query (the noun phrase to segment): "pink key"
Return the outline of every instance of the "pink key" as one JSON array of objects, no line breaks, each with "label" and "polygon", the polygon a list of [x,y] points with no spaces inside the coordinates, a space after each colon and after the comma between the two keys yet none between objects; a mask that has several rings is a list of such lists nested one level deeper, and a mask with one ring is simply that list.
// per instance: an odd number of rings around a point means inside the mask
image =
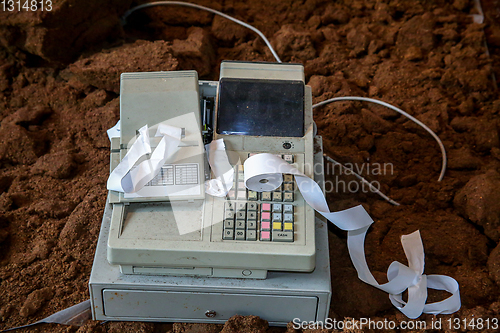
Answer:
[{"label": "pink key", "polygon": [[261,220],[264,221],[270,221],[270,212],[262,212],[261,215]]},{"label": "pink key", "polygon": [[262,211],[270,211],[271,209],[271,204],[267,203],[262,203]]},{"label": "pink key", "polygon": [[270,222],[261,222],[261,229],[264,230],[270,230]]},{"label": "pink key", "polygon": [[261,231],[261,240],[264,241],[270,241],[270,232],[268,231]]}]

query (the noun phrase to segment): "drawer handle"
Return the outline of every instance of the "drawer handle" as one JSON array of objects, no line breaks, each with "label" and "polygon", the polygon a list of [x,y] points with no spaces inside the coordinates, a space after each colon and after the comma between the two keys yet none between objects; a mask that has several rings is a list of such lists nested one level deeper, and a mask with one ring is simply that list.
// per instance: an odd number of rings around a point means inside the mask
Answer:
[{"label": "drawer handle", "polygon": [[205,312],[205,316],[211,318],[215,317],[216,315],[216,311],[212,310],[208,310]]}]

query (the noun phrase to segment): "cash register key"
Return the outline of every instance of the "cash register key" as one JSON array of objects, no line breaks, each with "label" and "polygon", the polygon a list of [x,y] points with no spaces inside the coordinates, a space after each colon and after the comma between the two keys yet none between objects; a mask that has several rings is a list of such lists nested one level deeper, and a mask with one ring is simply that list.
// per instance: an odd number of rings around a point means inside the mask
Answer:
[{"label": "cash register key", "polygon": [[257,228],[257,222],[255,221],[247,221],[246,225],[246,229],[249,230],[256,230]]},{"label": "cash register key", "polygon": [[261,215],[261,221],[270,221],[271,216],[269,215],[272,213],[268,212],[262,212]]},{"label": "cash register key", "polygon": [[234,211],[228,210],[226,210],[224,214],[224,219],[227,220],[234,220],[234,215],[235,217]]},{"label": "cash register key", "polygon": [[257,239],[257,231],[255,230],[247,230],[246,234],[247,232],[246,239],[249,241],[256,241]]},{"label": "cash register key", "polygon": [[272,192],[273,196],[273,201],[280,201],[280,203],[283,199],[282,192],[278,191],[274,191],[276,192]]},{"label": "cash register key", "polygon": [[244,220],[236,220],[235,224],[236,226],[236,230],[245,230],[246,227],[245,222]]},{"label": "cash register key", "polygon": [[244,221],[246,217],[246,211],[244,210],[242,211],[237,211],[236,214],[236,219],[238,220],[242,220]]},{"label": "cash register key", "polygon": [[262,211],[271,211],[271,204],[269,203],[264,203],[260,206],[262,207]]},{"label": "cash register key", "polygon": [[273,231],[281,231],[282,229],[282,223],[280,222],[273,222]]},{"label": "cash register key", "polygon": [[285,192],[284,195],[284,201],[287,202],[292,202],[294,201],[293,196],[293,192]]},{"label": "cash register key", "polygon": [[270,230],[270,222],[268,221],[266,222],[261,222],[261,229],[262,231],[266,231]]},{"label": "cash register key", "polygon": [[259,200],[258,199],[258,192],[249,190],[248,193],[248,200],[255,201]]},{"label": "cash register key", "polygon": [[268,241],[272,240],[270,238],[270,231],[261,231],[261,241]]},{"label": "cash register key", "polygon": [[234,229],[234,220],[224,220],[224,227],[225,231],[227,229]]},{"label": "cash register key", "polygon": [[246,189],[239,189],[237,193],[237,199],[240,200],[246,200]]},{"label": "cash register key", "polygon": [[289,174],[285,174],[284,177],[284,182],[286,183],[293,182],[293,175]]},{"label": "cash register key", "polygon": [[275,222],[280,222],[282,221],[282,217],[281,213],[273,213],[272,216],[272,221]]},{"label": "cash register key", "polygon": [[230,190],[227,195],[230,199],[235,199],[236,197],[236,192],[234,188]]},{"label": "cash register key", "polygon": [[286,231],[292,231],[293,233],[293,226],[294,224],[289,222],[285,222],[284,225],[283,230]]},{"label": "cash register key", "polygon": [[227,230],[224,230],[223,236],[223,240],[233,240],[234,236],[234,230],[230,229],[225,229]]},{"label": "cash register key", "polygon": [[293,192],[294,190],[294,183],[287,183],[283,185],[284,187],[284,191],[287,192]]},{"label": "cash register key", "polygon": [[253,211],[248,211],[247,214],[247,220],[250,221],[250,220],[255,221],[257,218],[257,212]]},{"label": "cash register key", "polygon": [[262,192],[261,195],[261,200],[264,201],[271,201],[271,192]]},{"label": "cash register key", "polygon": [[272,241],[275,242],[293,242],[294,238],[294,233],[290,231],[273,231],[272,234]]},{"label": "cash register key", "polygon": [[236,202],[236,210],[239,211],[245,211],[246,209],[246,202]]},{"label": "cash register key", "polygon": [[244,229],[240,230],[238,229],[236,230],[235,231],[235,240],[245,240],[245,231]]},{"label": "cash register key", "polygon": [[226,201],[225,204],[225,210],[229,210],[233,211],[236,209],[234,209],[235,207],[234,202],[230,201]]},{"label": "cash register key", "polygon": [[293,213],[293,205],[291,204],[284,204],[283,207],[283,212],[286,213]]},{"label": "cash register key", "polygon": [[247,206],[247,210],[250,211],[257,211],[258,209],[258,204],[253,202],[249,202]]},{"label": "cash register key", "polygon": [[283,154],[283,159],[287,162],[291,164],[292,163],[294,162],[294,158],[293,157],[295,156],[288,154],[284,155]]},{"label": "cash register key", "polygon": [[293,218],[293,214],[289,213],[285,213],[284,215],[283,213],[284,221],[285,222],[294,222]]},{"label": "cash register key", "polygon": [[244,179],[244,172],[243,165],[238,165],[238,172],[237,170],[238,179],[239,181],[243,181]]},{"label": "cash register key", "polygon": [[280,213],[282,210],[282,204],[273,204],[272,207],[272,211],[278,213]]}]

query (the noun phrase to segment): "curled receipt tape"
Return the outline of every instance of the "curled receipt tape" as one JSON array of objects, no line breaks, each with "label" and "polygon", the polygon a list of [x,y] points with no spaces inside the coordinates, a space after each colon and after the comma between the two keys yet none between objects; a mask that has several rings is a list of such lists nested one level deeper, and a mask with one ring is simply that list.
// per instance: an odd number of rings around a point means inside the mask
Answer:
[{"label": "curled receipt tape", "polygon": [[[272,154],[263,153],[255,155],[247,159],[244,164],[244,178],[246,187],[251,190],[258,191],[272,191],[282,184],[282,173],[293,174],[299,190],[305,201],[319,213],[342,230],[348,231],[348,248],[351,259],[360,279],[369,284],[388,293],[392,304],[408,317],[413,319],[419,317],[422,313],[437,314],[450,314],[460,309],[461,304],[458,283],[451,277],[440,275],[424,275],[424,250],[419,230],[402,237],[402,243],[408,262],[408,266],[395,261],[390,265],[387,272],[388,282],[384,284],[379,284],[372,275],[367,265],[364,248],[365,235],[373,221],[366,211],[361,205],[338,212],[330,212],[328,205],[320,187],[316,182],[282,159]],[[443,301],[427,304],[427,288],[443,290],[453,294]],[[408,289],[408,302],[403,301],[402,293]]]},{"label": "curled receipt tape", "polygon": [[[132,193],[136,192],[142,188],[157,175],[167,159],[172,156],[178,151],[182,133],[181,129],[176,127],[159,123],[155,137],[163,137],[152,153],[150,143],[150,139],[148,126],[146,125],[139,129],[139,135],[119,164],[111,173],[108,179],[107,185],[107,189],[120,192],[128,193]],[[135,165],[145,154],[151,154],[150,158],[143,161],[136,166]],[[113,131],[120,131],[115,126]]]},{"label": "curled receipt tape", "polygon": [[219,140],[214,140],[209,144],[205,145],[208,161],[215,178],[205,181],[205,193],[218,197],[225,197],[233,185],[234,174],[234,170],[229,161],[226,151],[223,139],[217,139]]},{"label": "curled receipt tape", "polygon": [[[158,145],[152,154],[150,142],[149,129],[147,124],[138,130],[139,135],[119,164],[111,173],[108,179],[107,186],[108,190],[116,191],[126,193],[133,193],[138,191],[142,188],[158,174],[165,161],[175,154],[179,149],[179,145],[182,135],[182,129],[165,124],[159,123],[155,137],[162,137]],[[232,187],[234,176],[234,170],[229,162],[223,139],[213,141],[205,146],[208,160],[215,178],[205,181],[205,192],[210,195],[220,197],[224,197]],[[116,125],[107,131],[109,139],[120,137],[120,120]],[[136,164],[141,158],[147,154],[151,154],[150,158],[143,161],[136,166]]]},{"label": "curled receipt tape", "polygon": [[337,226],[344,230],[356,230],[370,225],[374,222],[362,206],[355,207],[339,212],[330,212],[325,198],[319,185],[313,180],[302,173],[296,168],[277,156],[266,153],[255,155],[246,160],[244,164],[244,176],[245,184],[248,189],[256,191],[272,191],[282,184],[282,173],[293,174],[298,187],[306,202],[315,210]]}]

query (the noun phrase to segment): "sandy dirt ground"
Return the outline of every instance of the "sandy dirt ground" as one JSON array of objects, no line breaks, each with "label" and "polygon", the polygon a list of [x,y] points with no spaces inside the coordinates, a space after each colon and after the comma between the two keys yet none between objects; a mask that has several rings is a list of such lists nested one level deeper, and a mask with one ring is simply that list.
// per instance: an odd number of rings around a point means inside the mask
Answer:
[{"label": "sandy dirt ground", "polygon": [[[387,165],[376,172],[365,167],[361,172],[368,180],[380,182],[382,191],[402,205],[396,208],[372,193],[352,192],[339,186],[327,195],[332,211],[363,204],[375,220],[366,240],[367,260],[375,276],[383,283],[388,265],[395,260],[406,263],[399,236],[420,230],[426,252],[425,273],[450,275],[459,282],[463,308],[455,314],[438,316],[444,321],[450,318],[500,318],[500,164],[499,121],[500,101],[494,77],[500,80],[500,0],[484,0],[485,24],[473,23],[470,16],[477,13],[473,1],[336,0],[258,0],[249,2],[201,0],[195,2],[215,8],[256,26],[268,37],[283,61],[303,63],[307,82],[312,87],[314,103],[336,96],[366,96],[390,102],[418,118],[440,136],[448,152],[448,169],[443,181],[437,182],[441,160],[439,148],[430,135],[404,117],[382,107],[359,102],[342,102],[315,109],[314,116],[328,156],[357,167]],[[106,132],[119,118],[119,76],[121,72],[196,69],[202,79],[217,80],[221,60],[274,61],[263,41],[250,31],[209,13],[178,7],[157,7],[134,13],[123,27],[119,19],[127,9],[142,2],[127,0],[53,0],[53,11],[19,12],[0,11],[0,329],[31,323],[89,298],[88,282],[105,202],[109,162],[109,143]],[[329,233],[333,291],[330,317],[401,321],[406,319],[392,306],[386,294],[359,281],[346,251],[346,233],[332,227]],[[235,316],[223,325],[152,323],[87,322],[83,327],[43,325],[25,330],[31,332],[293,332],[293,328],[271,328],[261,318]],[[355,181],[352,177],[330,168],[326,178],[334,184]],[[428,300],[437,300],[447,295],[431,292]],[[432,321],[435,316],[421,315],[420,320]]]}]

